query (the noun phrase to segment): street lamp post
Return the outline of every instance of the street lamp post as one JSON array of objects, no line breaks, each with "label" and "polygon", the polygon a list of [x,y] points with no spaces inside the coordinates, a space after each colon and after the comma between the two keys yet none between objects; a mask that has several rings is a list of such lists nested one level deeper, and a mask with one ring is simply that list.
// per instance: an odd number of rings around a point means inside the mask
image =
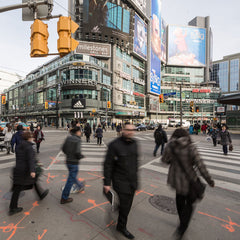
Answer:
[{"label": "street lamp post", "polygon": [[56,105],[56,129],[58,129],[59,125],[59,99],[61,91],[61,86],[59,82],[58,84],[57,92],[56,96],[57,94]]},{"label": "street lamp post", "polygon": [[182,84],[180,84],[180,125],[182,128],[182,113],[183,115],[182,110]]}]

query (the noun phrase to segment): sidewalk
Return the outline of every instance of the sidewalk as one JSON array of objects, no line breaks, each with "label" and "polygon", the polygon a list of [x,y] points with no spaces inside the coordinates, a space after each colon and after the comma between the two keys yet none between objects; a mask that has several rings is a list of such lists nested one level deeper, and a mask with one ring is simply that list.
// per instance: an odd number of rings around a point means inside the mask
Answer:
[{"label": "sidewalk", "polygon": [[[105,240],[118,239],[122,240],[127,239],[120,235],[115,231],[117,214],[110,211],[110,204],[107,202],[102,193],[102,174],[99,172],[79,172],[79,178],[86,181],[86,188],[84,192],[77,194],[72,194],[74,202],[64,205],[59,204],[61,193],[61,187],[65,184],[67,171],[46,171],[42,177],[42,186],[50,188],[50,193],[48,197],[40,202],[36,202],[36,197],[33,191],[25,191],[24,197],[20,198],[19,206],[24,207],[24,212],[18,214],[10,217],[7,214],[9,202],[6,195],[10,188],[9,173],[0,174],[0,180],[2,184],[1,193],[0,208],[0,240],[13,240],[26,239],[31,240],[40,239],[58,240],[62,239],[71,240]],[[173,239],[172,236],[177,226],[178,222],[174,200],[175,193],[166,186],[166,178],[149,170],[141,169],[139,174],[142,181],[139,189],[136,193],[132,209],[129,216],[128,227],[129,231],[135,235],[135,239],[144,240],[152,239],[155,240],[166,240]],[[240,228],[239,212],[234,212],[239,209],[239,200],[237,196],[233,201],[231,197],[221,196],[218,189],[208,189],[205,198],[197,207],[185,239],[201,240],[203,239],[234,240],[238,240]],[[157,208],[150,203],[152,200]],[[164,211],[159,210],[161,207]]]}]

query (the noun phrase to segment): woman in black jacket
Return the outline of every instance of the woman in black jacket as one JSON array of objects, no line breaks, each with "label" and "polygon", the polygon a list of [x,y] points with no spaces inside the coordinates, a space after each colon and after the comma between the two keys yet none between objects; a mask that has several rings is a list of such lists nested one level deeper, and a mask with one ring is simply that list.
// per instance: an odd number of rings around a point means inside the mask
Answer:
[{"label": "woman in black jacket", "polygon": [[13,171],[13,186],[12,188],[13,192],[9,208],[9,215],[12,215],[16,213],[20,212],[24,209],[18,206],[18,201],[19,195],[22,190],[32,189],[33,185],[40,199],[41,200],[46,197],[49,191],[47,188],[43,193],[37,183],[36,168],[36,162],[35,152],[33,148],[33,140],[32,133],[28,131],[22,133],[23,141],[19,144],[18,149],[16,153],[16,165]]}]

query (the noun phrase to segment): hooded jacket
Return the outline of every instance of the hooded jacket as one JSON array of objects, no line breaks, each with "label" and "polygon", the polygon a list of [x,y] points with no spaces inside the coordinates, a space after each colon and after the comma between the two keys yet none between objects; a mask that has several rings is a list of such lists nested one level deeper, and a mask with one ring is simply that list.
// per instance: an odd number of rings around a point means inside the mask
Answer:
[{"label": "hooded jacket", "polygon": [[67,137],[67,138],[64,143],[62,147],[62,151],[66,154],[66,163],[69,164],[77,165],[78,164],[80,159],[84,157],[83,156],[81,153],[81,138],[73,134],[73,135]]},{"label": "hooded jacket", "polygon": [[[193,143],[191,143],[188,137],[183,137],[176,139],[174,138],[169,141],[165,148],[162,159],[162,162],[170,164],[167,183],[173,188],[176,189],[177,194],[180,194],[186,196],[189,192],[189,178],[194,181],[197,180],[197,169],[205,180],[210,184],[212,180],[207,170],[205,165],[201,159],[197,149]],[[182,164],[189,177],[187,177],[186,173],[182,170],[181,165],[178,164],[180,160]]]}]

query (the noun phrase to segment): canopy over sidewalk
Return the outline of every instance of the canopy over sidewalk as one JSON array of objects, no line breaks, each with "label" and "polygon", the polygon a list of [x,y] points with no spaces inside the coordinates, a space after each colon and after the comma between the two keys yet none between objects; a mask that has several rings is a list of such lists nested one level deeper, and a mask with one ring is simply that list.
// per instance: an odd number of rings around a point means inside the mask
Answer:
[{"label": "canopy over sidewalk", "polygon": [[240,93],[235,93],[237,94],[230,94],[221,96],[223,97],[218,98],[218,103],[225,104],[233,105],[237,105],[240,106]]}]

